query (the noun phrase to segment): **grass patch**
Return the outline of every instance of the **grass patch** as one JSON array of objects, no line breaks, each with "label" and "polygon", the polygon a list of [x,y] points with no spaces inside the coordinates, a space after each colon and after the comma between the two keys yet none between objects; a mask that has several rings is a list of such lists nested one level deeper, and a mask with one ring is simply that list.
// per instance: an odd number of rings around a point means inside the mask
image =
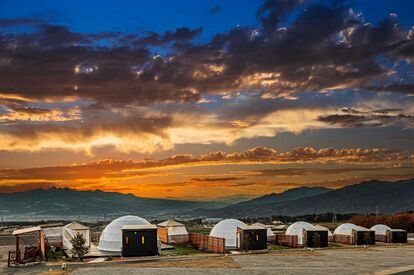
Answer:
[{"label": "grass patch", "polygon": [[187,230],[192,233],[195,233],[207,235],[209,234],[211,230],[210,228],[200,227],[188,227]]},{"label": "grass patch", "polygon": [[271,245],[268,245],[269,250],[282,250],[291,249],[290,247],[278,245],[273,244],[269,244]]},{"label": "grass patch", "polygon": [[329,243],[328,247],[331,248],[343,247],[342,246],[342,245],[335,243]]},{"label": "grass patch", "polygon": [[161,253],[162,256],[178,256],[196,254],[203,253],[207,253],[207,252],[200,250],[196,248],[185,246],[178,246],[178,245],[171,249],[163,250]]}]

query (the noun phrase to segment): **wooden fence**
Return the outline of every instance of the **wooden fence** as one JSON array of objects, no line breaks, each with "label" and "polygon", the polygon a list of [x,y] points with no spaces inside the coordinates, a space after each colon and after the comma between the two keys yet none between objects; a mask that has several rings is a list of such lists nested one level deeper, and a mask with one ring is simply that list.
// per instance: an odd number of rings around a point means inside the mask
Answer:
[{"label": "wooden fence", "polygon": [[388,235],[384,235],[386,234],[382,235],[376,234],[375,236],[375,240],[381,242],[389,242],[389,240]]},{"label": "wooden fence", "polygon": [[346,235],[338,234],[334,234],[334,242],[343,244],[347,244],[351,245],[354,244],[353,238],[352,235]]},{"label": "wooden fence", "polygon": [[272,235],[274,236],[267,236],[267,242],[271,244],[276,244],[276,235]]},{"label": "wooden fence", "polygon": [[190,240],[190,234],[183,234],[181,235],[169,235],[168,238],[168,243],[171,244],[185,244],[189,242]]},{"label": "wooden fence", "polygon": [[161,242],[168,244],[185,244],[189,242],[190,241],[190,237],[189,234],[173,235],[169,235],[168,232],[168,228],[160,227],[158,227],[157,230],[158,237]]},{"label": "wooden fence", "polygon": [[207,251],[218,253],[225,253],[225,239],[223,238],[214,237],[207,235],[200,234],[194,233],[190,233],[190,242],[194,247]]},{"label": "wooden fence", "polygon": [[159,227],[157,229],[157,234],[160,241],[164,243],[168,243],[168,230],[167,228]]},{"label": "wooden fence", "polygon": [[298,248],[298,237],[299,236],[295,235],[277,234],[276,237],[277,244],[284,246],[295,248]]}]

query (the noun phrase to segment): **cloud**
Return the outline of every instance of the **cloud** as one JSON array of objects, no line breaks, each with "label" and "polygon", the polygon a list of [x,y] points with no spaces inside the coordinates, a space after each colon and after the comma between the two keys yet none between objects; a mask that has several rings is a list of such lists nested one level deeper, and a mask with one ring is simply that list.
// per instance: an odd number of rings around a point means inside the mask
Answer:
[{"label": "cloud", "polygon": [[[200,94],[222,94],[250,88],[263,90],[267,95],[291,92],[340,88],[360,88],[369,86],[372,80],[385,78],[391,72],[377,60],[382,54],[395,61],[408,57],[413,38],[398,24],[398,19],[392,16],[386,18],[377,25],[370,24],[346,6],[323,4],[305,1],[275,1],[267,0],[256,14],[263,25],[262,29],[244,27],[236,28],[226,33],[220,33],[207,43],[195,44],[191,42],[202,30],[183,27],[160,34],[149,31],[146,36],[138,33],[127,34],[119,33],[84,34],[71,31],[65,26],[46,24],[39,26],[36,31],[27,33],[3,33],[0,45],[1,57],[8,62],[0,66],[0,92],[5,93],[18,93],[22,96],[41,98],[54,94],[65,96],[74,95],[103,102],[130,101],[143,105],[155,102],[176,101],[195,102],[200,99]],[[88,74],[73,74],[74,68],[85,62],[100,69]],[[285,19],[299,4],[304,6],[291,24],[286,24]],[[149,45],[157,45],[165,48],[166,55],[158,56]],[[198,74],[197,70],[203,66],[210,68],[223,68],[219,71]],[[21,20],[16,19],[14,24],[32,23],[29,19]],[[98,44],[104,38],[111,42],[105,46]],[[278,77],[264,78],[256,77],[262,75],[273,75]],[[277,27],[283,22],[284,28]]]},{"label": "cloud", "polygon": [[162,36],[157,33],[153,32],[147,32],[146,36],[138,38],[136,43],[146,45],[154,45],[158,46],[167,44],[173,42],[185,42],[191,40],[200,35],[203,30],[201,27],[197,29],[191,29],[187,27],[180,27],[173,31],[166,31]]},{"label": "cloud", "polygon": [[253,175],[262,176],[273,176],[277,177],[282,176],[282,177],[291,176],[299,176],[322,175],[327,175],[344,173],[373,171],[378,170],[378,167],[340,167],[338,168],[286,168],[272,169],[256,170],[252,171]]},{"label": "cloud", "polygon": [[[72,179],[91,178],[110,177],[114,175],[119,176],[121,172],[126,172],[129,177],[133,171],[144,172],[154,172],[154,168],[158,168],[188,166],[195,166],[215,164],[271,163],[276,164],[301,163],[328,163],[351,164],[390,164],[394,165],[413,164],[414,160],[414,156],[400,151],[381,148],[375,148],[371,149],[359,148],[342,149],[326,148],[317,149],[310,147],[299,147],[290,151],[278,153],[276,149],[263,147],[256,147],[240,152],[227,153],[219,151],[197,156],[190,154],[182,154],[174,155],[164,159],[156,160],[149,159],[136,161],[128,160],[107,159],[95,162],[65,166],[18,169],[0,169],[0,180],[13,180],[34,179],[43,180],[47,179],[52,180],[63,179],[68,180]],[[233,177],[221,177],[217,178],[198,178],[194,181],[223,181],[237,179]],[[306,170],[302,171],[296,170],[296,172],[303,173],[311,173],[313,170]]]},{"label": "cloud", "polygon": [[0,27],[13,27],[17,26],[26,25],[38,26],[43,25],[47,23],[47,21],[41,19],[29,17],[22,17],[20,18],[4,18],[0,19]]},{"label": "cloud", "polygon": [[221,177],[211,178],[207,177],[209,178],[194,178],[190,179],[193,181],[206,182],[215,182],[232,181],[244,179],[243,177]]},{"label": "cloud", "polygon": [[222,7],[218,5],[216,5],[212,7],[207,10],[207,12],[209,15],[213,15],[218,14],[222,11]]},{"label": "cloud", "polygon": [[410,95],[414,95],[414,84],[403,84],[399,83],[401,84],[394,84],[383,86],[369,86],[365,88],[368,90],[383,92],[393,92],[402,93]]},{"label": "cloud", "polygon": [[92,117],[87,123],[80,123],[77,121],[70,121],[63,124],[59,123],[60,119],[39,124],[28,122],[8,125],[0,127],[0,149],[10,151],[36,151],[48,149],[69,149],[77,151],[83,151],[91,154],[93,148],[110,145],[115,147],[118,151],[125,152],[129,152],[134,151],[151,153],[157,150],[166,150],[172,147],[165,132],[165,128],[171,123],[169,117],[136,117],[118,118],[110,120],[96,120]]},{"label": "cloud", "polygon": [[265,0],[257,12],[257,16],[259,20],[262,24],[265,31],[274,31],[275,29],[282,20],[284,16],[294,9],[295,7],[304,2],[304,0]]},{"label": "cloud", "polygon": [[[54,24],[34,18],[1,19],[0,24],[4,30],[0,35],[0,149],[9,151],[63,149],[91,151],[93,147],[112,146],[121,152],[152,152],[172,149],[176,144],[193,143],[224,143],[228,145],[243,138],[272,137],[281,132],[301,133],[305,130],[344,127],[382,127],[395,126],[411,129],[413,114],[405,110],[382,113],[349,113],[339,111],[345,98],[364,98],[366,94],[394,100],[397,96],[412,95],[412,83],[397,69],[388,64],[403,64],[408,72],[412,72],[413,40],[412,30],[406,30],[393,14],[376,23],[371,23],[351,7],[338,2],[266,0],[256,12],[260,26],[241,26],[217,34],[208,41],[194,39],[203,31],[201,27],[194,29],[185,26],[160,33],[151,31],[131,33],[116,32],[82,33],[72,30],[67,26]],[[31,26],[16,32],[12,26]],[[347,107],[357,110],[354,99]],[[338,97],[336,91],[343,91],[348,96]],[[133,109],[146,108],[137,114]]]},{"label": "cloud", "polygon": [[403,127],[412,128],[414,125],[414,116],[402,113],[403,109],[384,109],[369,111],[358,111],[354,109],[345,109],[341,111],[346,114],[339,114],[327,115],[319,117],[320,121],[333,125],[338,125],[342,127],[385,127],[395,125],[402,125]]},{"label": "cloud", "polygon": [[7,110],[7,113],[2,115],[0,113],[0,121],[62,121],[66,121],[77,120],[81,119],[80,108],[56,109],[50,109],[27,107],[18,107],[16,108]]},{"label": "cloud", "polygon": [[197,156],[190,154],[180,154],[161,159],[126,160],[112,159],[105,159],[93,162],[68,165],[26,168],[18,169],[0,169],[0,191],[5,192],[21,191],[35,188],[68,187],[80,190],[92,190],[99,189],[105,191],[128,193],[146,197],[159,197],[194,198],[194,194],[205,199],[217,197],[217,195],[253,194],[260,195],[295,187],[307,185],[338,187],[354,183],[367,178],[376,179],[380,178],[397,179],[413,176],[412,169],[414,162],[414,156],[404,152],[387,149],[370,149],[354,148],[344,149],[299,147],[287,152],[278,152],[275,148],[255,147],[241,152],[225,152],[219,151]]},{"label": "cloud", "polygon": [[395,136],[397,137],[393,137],[393,139],[397,139],[405,141],[414,141],[414,136]]}]

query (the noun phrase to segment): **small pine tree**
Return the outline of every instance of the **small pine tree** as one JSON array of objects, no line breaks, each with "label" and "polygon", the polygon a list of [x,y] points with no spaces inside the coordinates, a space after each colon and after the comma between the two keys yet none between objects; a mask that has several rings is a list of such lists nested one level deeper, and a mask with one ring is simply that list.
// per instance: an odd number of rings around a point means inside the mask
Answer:
[{"label": "small pine tree", "polygon": [[86,242],[86,241],[81,233],[78,232],[76,235],[71,238],[71,242],[72,246],[71,253],[75,256],[82,261],[82,256],[83,256],[89,251],[84,246]]}]

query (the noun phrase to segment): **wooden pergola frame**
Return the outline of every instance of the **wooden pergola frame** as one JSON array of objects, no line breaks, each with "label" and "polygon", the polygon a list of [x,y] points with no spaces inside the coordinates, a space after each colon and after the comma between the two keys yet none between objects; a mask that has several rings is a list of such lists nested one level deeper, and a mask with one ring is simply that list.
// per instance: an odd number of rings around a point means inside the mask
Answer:
[{"label": "wooden pergola frame", "polygon": [[31,234],[27,236],[30,238],[38,234],[38,247],[40,251],[40,255],[43,261],[46,257],[46,252],[45,237],[43,232],[41,228],[37,226],[38,227],[25,228],[16,230],[11,234],[16,237],[15,247],[16,251],[9,251],[8,266],[11,266],[12,261],[16,264],[22,264],[21,249],[22,248],[31,247],[37,247],[25,240],[22,235],[26,235],[30,233]]}]

